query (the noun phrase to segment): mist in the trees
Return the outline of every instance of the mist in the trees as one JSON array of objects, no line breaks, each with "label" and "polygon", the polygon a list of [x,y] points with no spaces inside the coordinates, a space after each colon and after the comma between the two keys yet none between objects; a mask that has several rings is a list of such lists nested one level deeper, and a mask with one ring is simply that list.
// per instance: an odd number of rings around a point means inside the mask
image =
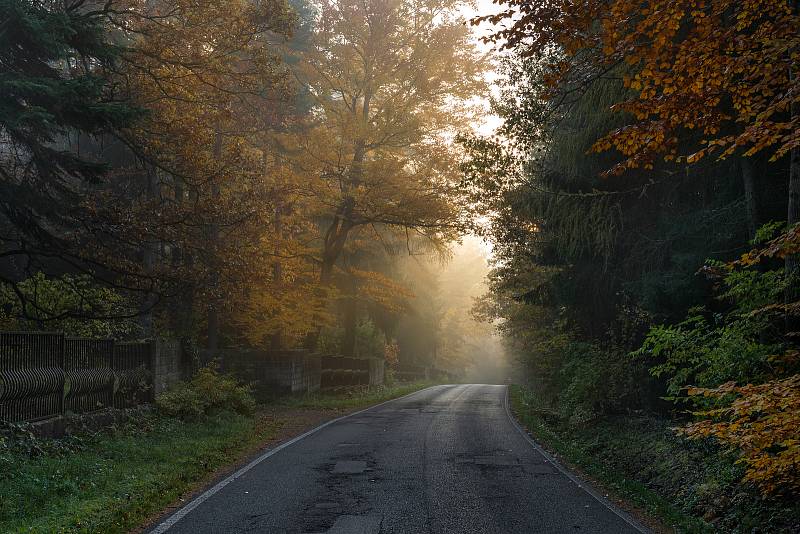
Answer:
[{"label": "mist in the trees", "polygon": [[465,380],[476,382],[504,383],[509,371],[502,344],[494,325],[477,319],[472,312],[473,303],[487,292],[486,277],[489,271],[490,253],[483,240],[469,235],[460,243],[455,245],[447,258],[412,256],[398,258],[398,272],[414,296],[407,302],[408,312],[398,320],[396,334],[401,361],[421,365],[433,365],[447,369],[463,371]]}]

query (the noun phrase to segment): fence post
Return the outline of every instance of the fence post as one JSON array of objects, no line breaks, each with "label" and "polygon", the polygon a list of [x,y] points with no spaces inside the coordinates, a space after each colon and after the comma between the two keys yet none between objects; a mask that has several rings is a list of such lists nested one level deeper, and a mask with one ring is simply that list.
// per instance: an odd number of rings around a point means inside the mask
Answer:
[{"label": "fence post", "polygon": [[157,339],[148,339],[149,364],[152,377],[152,387],[150,393],[150,401],[155,402],[156,391],[158,387],[158,382],[159,378],[158,373],[158,352],[159,348]]},{"label": "fence post", "polygon": [[60,355],[59,362],[61,373],[61,389],[59,397],[59,415],[63,417],[65,414],[66,381],[66,370],[65,359],[66,345],[65,341],[66,335],[62,332],[59,337]]}]

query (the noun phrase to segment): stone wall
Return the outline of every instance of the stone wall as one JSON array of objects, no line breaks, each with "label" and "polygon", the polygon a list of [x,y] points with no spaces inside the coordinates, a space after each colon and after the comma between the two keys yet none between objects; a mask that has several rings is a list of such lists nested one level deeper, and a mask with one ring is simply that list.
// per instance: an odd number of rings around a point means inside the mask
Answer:
[{"label": "stone wall", "polygon": [[321,357],[317,354],[305,354],[303,360],[303,366],[300,372],[302,375],[302,380],[298,388],[293,389],[293,391],[301,391],[310,392],[319,390],[321,385]]},{"label": "stone wall", "polygon": [[218,353],[222,372],[233,374],[241,381],[252,384],[255,396],[261,400],[278,395],[319,390],[320,381],[320,357],[301,350],[267,351],[254,349],[221,349]]},{"label": "stone wall", "polygon": [[191,365],[185,359],[181,345],[178,340],[169,340],[161,339],[152,342],[152,356],[153,382],[154,394],[157,395],[165,391],[180,381],[189,378],[191,374]]},{"label": "stone wall", "polygon": [[378,359],[369,359],[369,385],[383,385],[385,381],[385,361]]},{"label": "stone wall", "polygon": [[220,361],[221,372],[232,374],[242,381],[252,385],[257,398],[266,399],[279,395],[316,391],[321,388],[328,388],[361,385],[383,385],[385,378],[385,368],[383,360],[370,360],[311,354],[302,350],[269,351],[254,349],[220,349],[215,357]]}]

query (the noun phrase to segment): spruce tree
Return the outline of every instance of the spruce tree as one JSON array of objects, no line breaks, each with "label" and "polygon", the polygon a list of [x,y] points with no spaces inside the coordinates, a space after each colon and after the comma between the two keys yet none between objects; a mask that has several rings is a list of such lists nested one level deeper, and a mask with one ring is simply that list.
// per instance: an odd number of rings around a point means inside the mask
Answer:
[{"label": "spruce tree", "polygon": [[95,140],[131,123],[141,111],[118,96],[121,94],[107,76],[123,50],[112,42],[107,22],[109,4],[92,4],[81,1],[0,0],[0,212],[5,220],[0,226],[4,249],[23,249],[29,254],[37,248],[54,246],[64,239],[64,233],[74,224],[75,208],[82,198],[82,187],[102,180],[107,166],[79,150],[77,140]]}]

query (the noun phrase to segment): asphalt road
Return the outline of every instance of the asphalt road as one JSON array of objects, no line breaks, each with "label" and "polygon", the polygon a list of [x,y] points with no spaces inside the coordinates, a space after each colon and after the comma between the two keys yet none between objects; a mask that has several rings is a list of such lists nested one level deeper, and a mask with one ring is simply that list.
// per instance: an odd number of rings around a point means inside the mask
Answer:
[{"label": "asphalt road", "polygon": [[369,534],[410,533],[527,533],[566,532],[621,533],[646,531],[621,512],[589,493],[583,483],[559,469],[529,442],[507,415],[505,386],[477,385],[436,386],[341,419],[266,454],[187,504],[153,529],[153,533],[187,534],[234,532]]}]

